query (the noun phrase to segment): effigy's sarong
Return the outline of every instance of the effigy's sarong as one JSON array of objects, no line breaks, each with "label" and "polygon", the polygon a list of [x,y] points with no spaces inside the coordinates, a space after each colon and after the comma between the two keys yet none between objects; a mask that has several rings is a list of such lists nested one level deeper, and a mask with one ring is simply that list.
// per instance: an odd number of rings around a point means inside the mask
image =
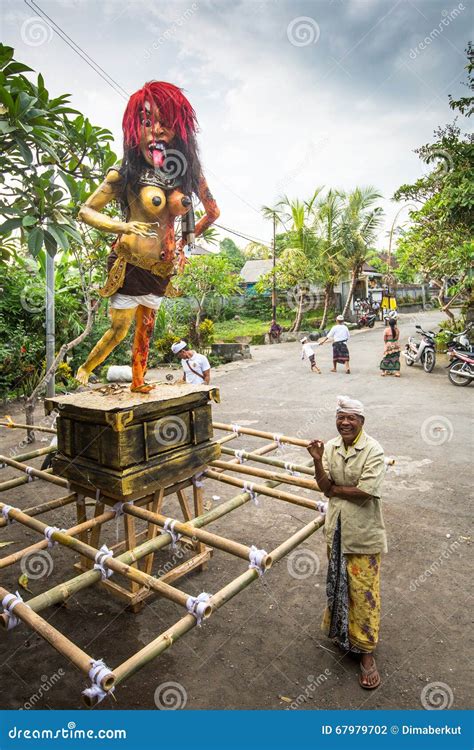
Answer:
[{"label": "effigy's sarong", "polygon": [[122,293],[136,295],[153,293],[159,296],[175,296],[169,281],[175,270],[174,263],[170,261],[158,260],[150,255],[143,255],[132,253],[124,246],[117,243],[109,255],[108,262],[108,276],[105,284],[99,291],[100,296],[108,298],[120,290]]}]

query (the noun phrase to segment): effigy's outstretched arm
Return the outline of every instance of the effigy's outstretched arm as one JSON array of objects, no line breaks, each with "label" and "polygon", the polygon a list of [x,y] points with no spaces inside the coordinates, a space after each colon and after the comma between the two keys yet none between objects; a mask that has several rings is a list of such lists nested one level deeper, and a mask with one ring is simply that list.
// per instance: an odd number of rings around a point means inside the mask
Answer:
[{"label": "effigy's outstretched arm", "polygon": [[144,222],[131,221],[133,222],[116,221],[110,217],[101,213],[102,209],[109,203],[118,199],[118,184],[121,179],[120,173],[115,169],[111,169],[104,180],[94,193],[92,193],[80,209],[78,215],[80,220],[95,228],[109,233],[122,234],[137,234],[141,236],[146,237],[152,233],[152,229],[151,225]]},{"label": "effigy's outstretched arm", "polygon": [[195,235],[196,237],[200,235],[210,226],[215,222],[220,215],[220,211],[214,198],[203,175],[202,174],[199,185],[199,198],[201,201],[205,210],[205,214],[198,222],[195,229]]}]

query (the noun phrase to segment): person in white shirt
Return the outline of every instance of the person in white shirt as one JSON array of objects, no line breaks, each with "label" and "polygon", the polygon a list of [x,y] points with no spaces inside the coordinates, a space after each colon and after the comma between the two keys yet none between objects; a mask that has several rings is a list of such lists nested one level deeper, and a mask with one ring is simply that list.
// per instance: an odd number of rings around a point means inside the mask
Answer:
[{"label": "person in white shirt", "polygon": [[300,341],[302,345],[301,358],[303,361],[306,357],[310,361],[311,371],[318,372],[316,373],[321,374],[321,370],[317,366],[315,359],[315,353],[312,346],[309,342],[307,337],[305,337]]},{"label": "person in white shirt", "polygon": [[183,370],[183,383],[201,385],[210,383],[210,364],[207,358],[203,355],[189,348],[184,340],[171,345],[172,352],[181,359]]},{"label": "person in white shirt", "polygon": [[331,372],[336,372],[338,363],[344,364],[346,374],[350,374],[350,360],[349,351],[347,345],[350,335],[348,327],[344,323],[344,317],[340,314],[336,319],[336,325],[333,326],[326,337],[319,341],[319,345],[323,345],[328,339],[333,339],[333,367]]}]

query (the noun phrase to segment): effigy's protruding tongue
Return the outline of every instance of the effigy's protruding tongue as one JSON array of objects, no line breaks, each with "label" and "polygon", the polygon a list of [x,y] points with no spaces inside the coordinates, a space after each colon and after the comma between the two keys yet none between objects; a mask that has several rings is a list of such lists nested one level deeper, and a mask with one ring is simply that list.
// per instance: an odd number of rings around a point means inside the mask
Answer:
[{"label": "effigy's protruding tongue", "polygon": [[155,169],[156,168],[161,168],[164,162],[165,156],[165,152],[164,148],[162,144],[157,144],[152,147],[152,156]]}]

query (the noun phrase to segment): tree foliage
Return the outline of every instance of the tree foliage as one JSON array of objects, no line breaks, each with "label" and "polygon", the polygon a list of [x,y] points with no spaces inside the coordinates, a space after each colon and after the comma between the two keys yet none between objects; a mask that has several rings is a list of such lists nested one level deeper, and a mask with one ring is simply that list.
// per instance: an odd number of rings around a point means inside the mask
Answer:
[{"label": "tree foliage", "polygon": [[[413,184],[401,186],[395,194],[395,199],[413,200],[420,204],[419,209],[410,212],[412,224],[408,230],[402,233],[397,249],[397,258],[402,272],[421,273],[426,280],[434,282],[440,290],[439,301],[443,310],[451,317],[450,306],[454,300],[472,282],[470,275],[472,271],[474,244],[472,240],[472,229],[474,225],[474,143],[471,135],[462,132],[460,127],[455,122],[435,129],[433,142],[424,145],[415,151],[430,170]],[[464,97],[456,101],[450,97],[451,107],[463,114],[472,111],[473,97]],[[469,87],[473,85],[472,45],[468,46],[469,61],[467,66]],[[444,291],[448,281],[451,288],[451,301],[445,302]]]},{"label": "tree foliage", "polygon": [[82,238],[74,224],[77,208],[94,188],[97,181],[116,160],[109,143],[113,139],[110,131],[92,125],[89,120],[70,106],[68,93],[52,98],[40,73],[34,83],[25,74],[34,72],[29,67],[14,59],[14,49],[0,44],[0,213],[5,219],[0,228],[0,233],[5,236],[20,232],[21,241],[35,257],[43,247],[53,255],[58,249],[67,250],[71,241],[81,242]]}]

